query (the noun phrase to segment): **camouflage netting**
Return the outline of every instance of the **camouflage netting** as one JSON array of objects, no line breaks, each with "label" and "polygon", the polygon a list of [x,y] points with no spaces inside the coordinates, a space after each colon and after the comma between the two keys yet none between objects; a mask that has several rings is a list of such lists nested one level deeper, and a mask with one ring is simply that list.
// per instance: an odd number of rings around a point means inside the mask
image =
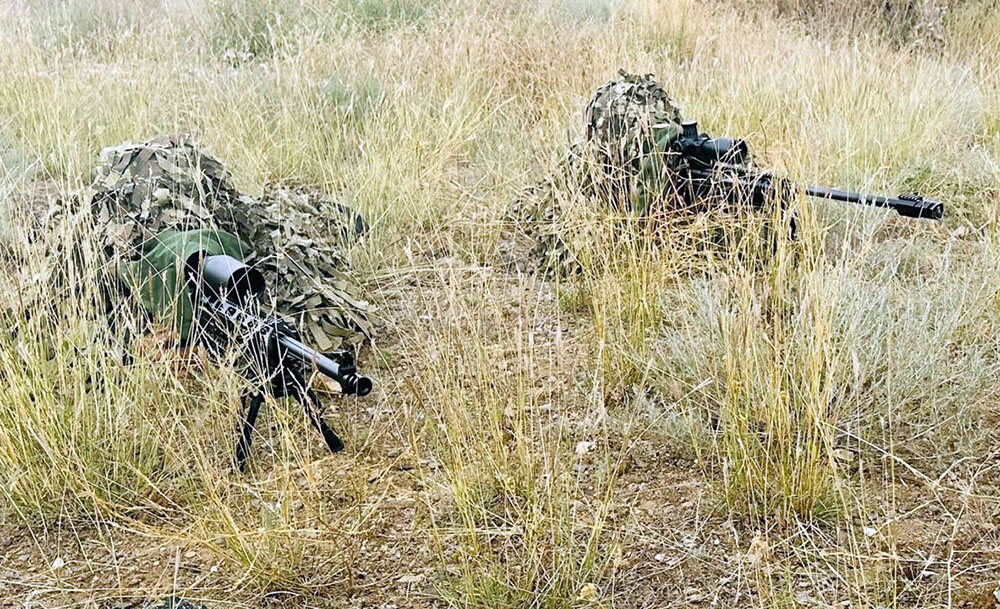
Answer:
[{"label": "camouflage netting", "polygon": [[267,188],[262,198],[254,204],[231,209],[225,218],[216,215],[217,226],[237,235],[254,250],[245,259],[255,264],[270,280],[269,292],[276,300],[278,310],[296,316],[303,332],[320,349],[325,351],[343,344],[357,344],[373,332],[369,318],[371,307],[349,275],[347,262],[343,255],[346,240],[357,238],[367,230],[361,216],[342,204],[287,188]]},{"label": "camouflage netting", "polygon": [[130,257],[145,240],[166,229],[217,229],[233,233],[250,249],[243,259],[256,265],[269,280],[269,295],[274,298],[278,311],[295,317],[305,338],[322,350],[358,343],[371,335],[370,306],[363,298],[360,288],[351,280],[344,252],[346,240],[356,238],[367,229],[359,215],[341,204],[284,187],[267,189],[260,199],[240,194],[232,184],[230,175],[219,161],[203,153],[188,136],[179,135],[155,138],[139,144],[128,143],[102,150],[100,167],[92,188],[91,208],[109,255],[120,260]]},{"label": "camouflage netting", "polygon": [[102,150],[97,175],[93,183],[90,198],[93,214],[98,226],[105,232],[104,239],[111,255],[129,257],[145,241],[166,229],[190,230],[223,227],[215,225],[215,215],[225,210],[254,204],[253,199],[241,195],[230,183],[230,176],[218,161],[201,153],[190,139],[182,135],[155,138],[139,144],[127,143]]},{"label": "camouflage netting", "polygon": [[572,222],[573,218],[597,210],[621,212],[642,216],[671,207],[687,205],[671,186],[670,176],[676,157],[669,150],[669,146],[680,134],[681,113],[660,84],[650,75],[633,75],[622,70],[617,77],[598,88],[587,105],[585,113],[585,139],[572,145],[554,175],[529,188],[515,204],[511,215],[533,242],[532,255],[549,268],[567,270],[577,268],[576,253],[582,243],[591,237],[586,233],[586,222]]}]

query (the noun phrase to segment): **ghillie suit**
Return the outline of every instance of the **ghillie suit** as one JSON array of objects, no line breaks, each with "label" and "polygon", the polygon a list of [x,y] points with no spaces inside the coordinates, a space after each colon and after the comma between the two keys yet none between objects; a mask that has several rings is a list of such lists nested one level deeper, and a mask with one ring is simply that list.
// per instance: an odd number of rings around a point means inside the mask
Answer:
[{"label": "ghillie suit", "polygon": [[197,231],[212,231],[236,237],[223,239],[227,252],[255,265],[266,277],[278,311],[295,317],[306,338],[323,350],[358,343],[371,334],[370,306],[362,297],[360,288],[350,279],[343,250],[346,240],[357,238],[366,228],[360,216],[343,205],[284,188],[270,189],[259,199],[240,194],[231,183],[231,176],[217,160],[203,153],[188,136],[179,135],[155,138],[139,144],[127,143],[103,150],[99,169],[92,187],[90,202],[96,226],[110,260],[141,266],[158,234],[174,233],[170,242],[177,242],[176,233],[203,234]]},{"label": "ghillie suit", "polygon": [[[542,262],[542,266],[560,273],[579,269],[578,252],[593,236],[588,230],[589,223],[584,220],[570,227],[572,217],[580,218],[595,212],[646,213],[651,202],[641,181],[650,170],[648,159],[667,147],[680,131],[681,112],[651,75],[637,76],[621,70],[619,76],[597,88],[584,111],[585,135],[583,140],[573,143],[554,173],[526,190],[515,204],[511,215],[523,234],[532,242],[531,257]],[[663,166],[669,166],[669,157],[663,156]]]},{"label": "ghillie suit", "polygon": [[586,126],[585,159],[596,165],[582,175],[588,196],[604,198],[614,210],[646,215],[651,212],[653,194],[649,189],[657,185],[662,174],[674,167],[677,157],[668,149],[681,133],[681,112],[652,75],[638,76],[620,70],[619,77],[599,87],[588,104],[585,115]]},{"label": "ghillie suit", "polygon": [[681,217],[692,218],[696,212],[729,208],[720,193],[694,192],[687,177],[687,160],[675,146],[683,134],[681,111],[652,75],[633,75],[622,70],[616,78],[600,86],[591,98],[585,110],[585,135],[583,140],[572,145],[554,175],[527,190],[511,211],[514,221],[533,244],[531,257],[542,261],[543,266],[558,273],[578,271],[580,267],[579,253],[595,236],[589,233],[594,222],[586,222],[585,217],[613,214],[632,220],[656,219],[661,222]]}]

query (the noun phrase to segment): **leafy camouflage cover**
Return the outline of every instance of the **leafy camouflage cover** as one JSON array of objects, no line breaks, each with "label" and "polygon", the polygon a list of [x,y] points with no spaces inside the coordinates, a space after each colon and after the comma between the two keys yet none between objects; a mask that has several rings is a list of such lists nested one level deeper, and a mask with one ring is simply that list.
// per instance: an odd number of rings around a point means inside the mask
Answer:
[{"label": "leafy camouflage cover", "polygon": [[193,142],[184,134],[158,137],[139,144],[129,142],[102,150],[97,175],[92,185],[91,206],[98,225],[104,230],[107,247],[116,254],[128,257],[145,242],[165,229],[192,230],[213,228],[216,210],[253,204],[253,200],[242,196],[231,186],[229,174],[218,161],[201,153]]},{"label": "leafy camouflage cover", "polygon": [[[591,188],[595,194],[608,196],[613,208],[644,214],[648,213],[641,195],[646,185],[645,180],[658,173],[662,167],[669,167],[672,159],[669,147],[681,134],[681,112],[652,75],[633,75],[621,70],[616,78],[598,88],[588,104],[585,115],[586,125],[586,146],[596,162],[597,175],[593,177]],[[658,170],[650,172],[654,164]]]},{"label": "leafy camouflage cover", "polygon": [[681,132],[681,112],[652,75],[633,75],[621,69],[617,77],[600,86],[591,98],[585,110],[585,139],[572,145],[554,174],[529,188],[515,204],[512,213],[514,220],[534,242],[532,254],[551,269],[574,270],[578,265],[575,253],[580,250],[575,244],[590,237],[581,232],[586,222],[573,224],[572,219],[593,210],[617,211],[644,216],[665,205],[682,205],[684,200],[667,189],[672,183],[670,176],[676,156],[669,149]]},{"label": "leafy camouflage cover", "polygon": [[367,228],[359,215],[343,205],[285,188],[271,188],[259,199],[239,193],[232,184],[231,177],[219,161],[201,151],[191,138],[182,134],[155,138],[141,143],[127,143],[102,150],[100,167],[92,187],[91,207],[100,231],[104,231],[107,253],[120,260],[134,257],[141,245],[165,230],[217,229],[234,234],[250,249],[241,256],[246,262],[255,264],[266,276],[278,311],[295,317],[302,333],[321,351],[347,344],[357,344],[371,335],[370,306],[350,276],[344,250],[346,240],[358,237]]}]

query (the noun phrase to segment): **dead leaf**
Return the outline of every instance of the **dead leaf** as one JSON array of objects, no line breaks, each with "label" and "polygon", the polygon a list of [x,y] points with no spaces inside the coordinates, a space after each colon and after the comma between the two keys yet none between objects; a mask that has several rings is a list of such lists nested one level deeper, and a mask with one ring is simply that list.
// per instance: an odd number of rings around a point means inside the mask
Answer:
[{"label": "dead leaf", "polygon": [[843,448],[838,448],[833,450],[833,454],[836,461],[841,464],[851,464],[856,460],[856,456],[854,452]]},{"label": "dead leaf", "polygon": [[752,538],[747,554],[748,561],[752,564],[759,564],[767,559],[770,553],[769,545],[766,539],[759,534]]}]

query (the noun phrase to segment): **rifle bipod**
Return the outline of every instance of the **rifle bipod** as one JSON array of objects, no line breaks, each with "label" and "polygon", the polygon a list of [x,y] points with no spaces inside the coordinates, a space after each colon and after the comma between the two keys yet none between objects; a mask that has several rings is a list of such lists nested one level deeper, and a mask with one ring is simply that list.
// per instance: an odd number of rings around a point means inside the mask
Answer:
[{"label": "rifle bipod", "polygon": [[[316,393],[311,389],[302,390],[303,383],[293,383],[281,386],[281,392],[274,392],[274,397],[290,397],[296,400],[303,408],[311,424],[322,436],[331,453],[336,453],[344,448],[344,444],[337,434],[326,424],[322,417],[323,408]],[[242,395],[241,404],[246,414],[242,426],[235,450],[235,459],[238,470],[244,474],[252,442],[252,437],[259,411],[265,400],[265,394],[262,389]]]}]

